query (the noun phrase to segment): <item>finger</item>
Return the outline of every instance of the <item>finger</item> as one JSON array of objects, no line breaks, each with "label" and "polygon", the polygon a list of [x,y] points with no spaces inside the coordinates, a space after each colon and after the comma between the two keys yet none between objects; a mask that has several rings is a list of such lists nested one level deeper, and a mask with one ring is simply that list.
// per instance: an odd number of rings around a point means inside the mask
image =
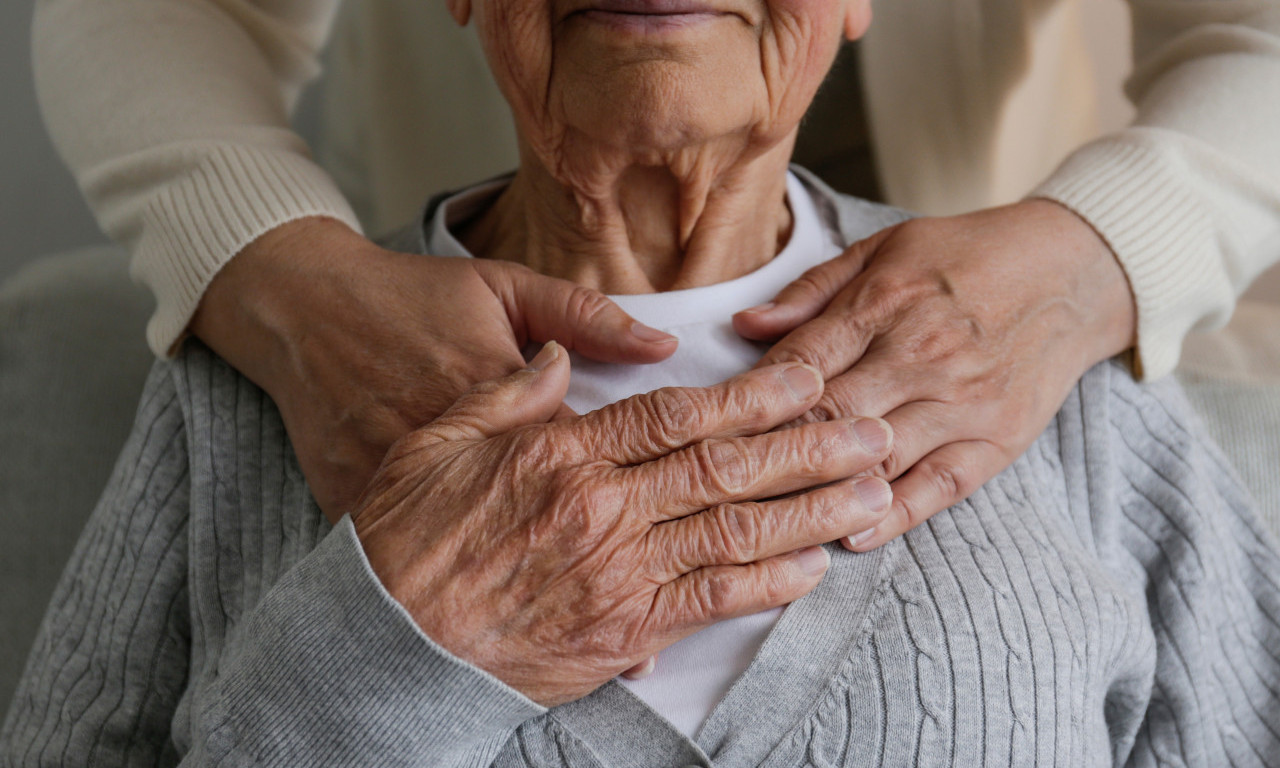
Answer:
[{"label": "finger", "polygon": [[798,496],[757,503],[723,504],[700,513],[654,527],[649,534],[653,554],[648,561],[658,566],[662,578],[669,579],[705,566],[745,564],[857,534],[879,524],[889,509],[892,495],[889,484],[881,478],[862,477],[827,486]]},{"label": "finger", "polygon": [[659,588],[654,605],[654,629],[657,633],[685,636],[713,623],[785,605],[805,595],[819,583],[830,562],[828,553],[822,547],[812,547],[745,565],[716,566],[698,569]]},{"label": "finger", "polygon": [[927,456],[950,444],[981,443],[975,436],[983,434],[991,419],[999,416],[988,413],[991,409],[980,404],[972,407],[963,407],[940,401],[912,401],[893,410],[884,418],[894,429],[895,440],[892,450],[879,469],[877,474],[892,482],[900,478]]},{"label": "finger", "polygon": [[936,387],[937,377],[931,372],[904,371],[889,352],[873,346],[852,367],[841,373],[828,377],[823,393],[813,408],[801,416],[799,423],[861,417],[873,417],[882,418],[920,395],[920,384],[932,382]]},{"label": "finger", "polygon": [[647,513],[660,520],[672,519],[725,503],[767,498],[810,488],[874,470],[888,454],[893,438],[887,423],[876,419],[860,419],[812,424],[756,436],[707,440],[661,459],[621,470],[633,491],[631,495],[637,512]]},{"label": "finger", "polygon": [[645,660],[624,671],[621,676],[626,679],[633,680],[638,680],[643,679],[651,675],[656,668],[657,654],[650,656]]},{"label": "finger", "polygon": [[809,366],[791,364],[770,369],[751,371],[714,386],[703,388],[667,388],[632,397],[588,414],[578,421],[563,428],[572,433],[550,435],[564,443],[576,442],[586,456],[624,466],[652,460],[708,438],[760,433],[799,416],[811,407],[821,394],[822,382],[816,371]]},{"label": "finger", "polygon": [[443,441],[477,440],[495,436],[525,425],[547,422],[558,412],[567,391],[570,371],[568,355],[556,342],[548,342],[528,366],[504,378],[481,383],[467,392],[442,416],[409,436],[415,449]]},{"label": "finger", "polygon": [[848,247],[842,255],[810,269],[786,286],[768,303],[739,312],[733,316],[734,330],[745,338],[756,340],[776,339],[817,317],[842,290],[861,273],[867,261],[892,230],[886,229]]},{"label": "finger", "polygon": [[[864,354],[879,329],[869,323],[872,319],[850,311],[839,311],[834,307],[788,334],[767,351],[758,363],[757,367],[787,362],[800,362],[812,365],[822,373],[824,379],[830,379],[850,369]],[[856,285],[849,290],[856,290]]]},{"label": "finger", "polygon": [[665,359],[674,353],[678,343],[675,337],[638,322],[600,292],[568,281],[548,277],[515,265],[478,261],[476,270],[505,305],[509,319],[518,334],[538,342],[557,340],[566,348],[598,361],[610,363],[650,363]]},{"label": "finger", "polygon": [[913,466],[903,477],[893,484],[894,501],[888,514],[872,533],[856,542],[845,543],[849,548],[860,552],[875,548],[920,525],[939,512],[967,498],[984,483],[1009,464],[1009,458],[998,445],[984,441],[968,441],[948,444],[934,451]]}]

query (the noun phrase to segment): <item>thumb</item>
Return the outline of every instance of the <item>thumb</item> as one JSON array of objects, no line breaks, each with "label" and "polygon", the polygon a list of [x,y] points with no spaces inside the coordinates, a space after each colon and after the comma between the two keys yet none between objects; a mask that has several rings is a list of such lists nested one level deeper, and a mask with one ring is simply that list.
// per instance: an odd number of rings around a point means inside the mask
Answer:
[{"label": "thumb", "polygon": [[478,262],[477,271],[504,304],[510,321],[518,336],[541,342],[556,339],[566,348],[594,360],[609,363],[650,363],[665,359],[675,352],[677,344],[675,337],[639,323],[600,292],[568,281],[541,275],[518,265]]},{"label": "thumb", "polygon": [[569,356],[561,346],[553,341],[547,343],[526,367],[505,377],[480,383],[464,394],[440,417],[418,430],[413,437],[415,448],[451,441],[480,440],[497,436],[523,426],[550,421],[559,411],[568,388],[570,371]]},{"label": "thumb", "polygon": [[770,302],[744,310],[733,316],[734,330],[746,339],[767,340],[779,338],[818,316],[844,287],[862,272],[865,265],[891,232],[889,227],[851,245],[839,256],[810,269],[782,289]]}]

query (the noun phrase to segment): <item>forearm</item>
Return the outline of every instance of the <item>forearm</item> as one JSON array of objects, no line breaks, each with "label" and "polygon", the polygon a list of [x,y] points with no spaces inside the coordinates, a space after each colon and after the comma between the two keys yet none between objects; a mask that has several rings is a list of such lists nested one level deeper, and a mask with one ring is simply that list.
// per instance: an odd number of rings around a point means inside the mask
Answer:
[{"label": "forearm", "polygon": [[1280,254],[1280,151],[1275,142],[1274,126],[1280,125],[1280,13],[1269,3],[1203,3],[1134,2],[1136,70],[1127,88],[1139,111],[1133,125],[1078,149],[1033,195],[1058,200],[1090,223],[1113,249],[1132,287],[1138,315],[1137,361],[1139,374],[1150,378],[1166,374],[1176,365],[1182,340],[1188,331],[1225,322],[1239,293]]},{"label": "forearm", "polygon": [[74,172],[104,231],[133,250],[135,273],[154,290],[159,304],[148,337],[157,353],[167,352],[184,328],[213,275],[245,245],[280,224],[309,215],[323,215],[359,226],[335,185],[311,159],[303,141],[289,127],[289,114],[304,84],[318,73],[318,54],[336,10],[337,0],[301,0],[291,3],[268,0],[125,0],[107,5],[79,0],[44,0],[37,6],[33,41],[37,87],[44,116],[57,147]]}]

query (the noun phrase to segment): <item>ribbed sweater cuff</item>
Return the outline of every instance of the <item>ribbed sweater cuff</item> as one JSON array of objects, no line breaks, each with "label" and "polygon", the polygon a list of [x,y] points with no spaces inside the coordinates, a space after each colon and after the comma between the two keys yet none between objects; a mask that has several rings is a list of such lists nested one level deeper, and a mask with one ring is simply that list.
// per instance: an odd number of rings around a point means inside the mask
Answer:
[{"label": "ribbed sweater cuff", "polygon": [[237,145],[215,144],[200,148],[203,158],[189,173],[160,191],[149,203],[144,215],[142,233],[134,252],[133,275],[152,289],[158,305],[147,327],[147,340],[156,355],[169,356],[186,328],[212,278],[235,254],[261,235],[289,221],[310,216],[334,217],[360,232],[359,221],[330,177],[310,159],[298,153]]},{"label": "ribbed sweater cuff", "polygon": [[240,650],[224,656],[219,702],[205,717],[210,736],[206,748],[215,760],[286,766],[322,765],[439,766],[468,762],[480,752],[496,749],[521,722],[547,711],[494,677],[450,654],[423,634],[405,610],[382,587],[364,555],[349,518],[345,519],[267,594],[241,630]]},{"label": "ribbed sweater cuff", "polygon": [[1230,308],[1235,297],[1216,257],[1211,216],[1189,185],[1190,175],[1174,141],[1153,130],[1133,130],[1090,143],[1068,157],[1051,178],[1029,195],[1054,200],[1070,209],[1091,224],[1113,250],[1128,278],[1137,303],[1138,341],[1135,357],[1135,375],[1152,380],[1171,372],[1177,364],[1184,335],[1198,322]]}]

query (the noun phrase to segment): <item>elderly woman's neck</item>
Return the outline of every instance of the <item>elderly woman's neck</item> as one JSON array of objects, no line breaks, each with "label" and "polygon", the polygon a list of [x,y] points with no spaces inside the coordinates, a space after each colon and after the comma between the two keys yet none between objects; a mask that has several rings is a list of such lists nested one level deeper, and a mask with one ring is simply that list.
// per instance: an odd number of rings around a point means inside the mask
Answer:
[{"label": "elderly woman's neck", "polygon": [[577,174],[561,169],[559,179],[536,163],[526,162],[493,207],[466,227],[461,238],[475,256],[518,262],[543,274],[563,278],[613,294],[635,294],[691,288],[730,280],[759,268],[777,254],[790,236],[791,216],[785,202],[788,144],[747,160],[717,164],[696,156],[683,163],[679,157],[664,165],[612,164],[593,159],[591,173]]}]

